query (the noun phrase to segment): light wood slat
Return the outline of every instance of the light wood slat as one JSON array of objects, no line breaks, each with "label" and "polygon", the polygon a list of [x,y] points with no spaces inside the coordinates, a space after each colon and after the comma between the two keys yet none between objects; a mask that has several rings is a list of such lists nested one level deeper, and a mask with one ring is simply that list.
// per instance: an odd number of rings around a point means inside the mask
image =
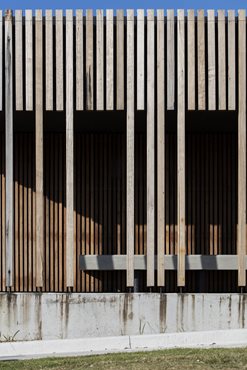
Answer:
[{"label": "light wood slat", "polygon": [[35,17],[35,116],[36,120],[35,125],[35,147],[36,151],[35,155],[36,169],[35,177],[36,189],[36,287],[42,287],[44,282],[44,210],[43,187],[43,29],[42,10],[36,10]]},{"label": "light wood slat", "polygon": [[86,12],[86,77],[86,109],[89,110],[93,110],[94,108],[94,68],[93,57],[94,53],[93,38],[93,10],[91,9],[87,9]]},{"label": "light wood slat", "polygon": [[28,111],[32,111],[33,109],[33,17],[32,10],[26,10],[25,13],[25,88],[26,106],[26,110]]},{"label": "light wood slat", "polygon": [[235,11],[233,10],[228,10],[228,34],[227,32],[228,38],[228,110],[235,110],[236,108],[236,57],[235,42],[236,44],[235,37]]},{"label": "light wood slat", "polygon": [[66,283],[67,287],[73,287],[74,283],[74,268],[73,264],[74,258],[74,138],[73,105],[73,10],[66,10]]},{"label": "light wood slat", "polygon": [[63,111],[64,107],[64,79],[63,72],[64,74],[63,57],[63,10],[59,9],[55,11],[55,25],[56,32],[55,30],[56,35],[55,37],[56,49],[55,54],[56,52],[56,110],[59,111]]},{"label": "light wood slat", "polygon": [[97,91],[96,102],[97,110],[103,110],[104,108],[104,12],[101,8],[97,10],[96,27],[96,76],[97,82],[96,80]]},{"label": "light wood slat", "polygon": [[198,10],[197,15],[197,58],[198,72],[197,70],[198,76],[197,75],[198,83],[198,109],[201,110],[205,110],[206,106],[206,93],[205,88],[206,90],[205,81],[205,29],[204,14],[204,10],[200,9],[202,10]]},{"label": "light wood slat", "polygon": [[45,73],[46,93],[45,97],[46,101],[46,110],[48,111],[53,110],[53,19],[52,10],[49,9],[45,11],[45,54],[46,52],[45,59],[46,66],[45,69]]},{"label": "light wood slat", "polygon": [[[1,288],[4,292],[5,291],[6,287],[6,247],[5,249],[6,243],[6,176],[4,176],[6,164],[6,161],[1,161],[1,215],[1,236],[2,234],[1,243],[2,248],[1,253],[1,269],[2,273],[1,280]],[[5,140],[4,135],[2,135],[1,146],[1,157],[5,159]],[[3,68],[5,67],[4,65]]]},{"label": "light wood slat", "polygon": [[23,291],[24,287],[24,278],[23,280],[24,274],[24,263],[23,232],[23,190],[24,186],[23,181],[23,134],[20,134],[19,141],[20,148],[19,151],[19,155],[20,159],[19,164],[19,206],[22,211],[20,212],[19,213],[19,259],[20,273],[19,277],[20,279],[20,291]]},{"label": "light wood slat", "polygon": [[[14,215],[15,219],[14,224],[15,222],[15,244],[14,242],[15,248],[15,279],[14,284],[16,292],[17,291],[19,291],[19,280],[20,282],[19,273],[19,260],[20,256],[18,252],[19,246],[19,236],[18,227],[19,217],[18,210],[19,206],[18,191],[19,184],[18,179],[18,166],[16,165],[14,166],[15,174],[14,172],[15,186],[15,201],[14,199],[15,207],[15,213]],[[14,154],[14,159],[15,163],[17,163],[18,153],[19,155],[18,150],[15,150]],[[14,142],[14,146],[16,149],[17,145],[17,138],[15,135]]]},{"label": "light wood slat", "polygon": [[[32,227],[32,214],[31,210],[32,200],[32,175],[31,171],[32,155],[32,148],[31,144],[32,134],[29,134],[28,141],[28,150],[27,154],[28,162],[28,204],[29,206],[27,211],[28,215],[28,250],[29,250],[27,258],[28,258],[28,276],[29,274],[28,289],[30,291],[32,291],[33,280],[32,273],[33,252],[33,248]],[[18,235],[15,237],[18,238]]]},{"label": "light wood slat", "polygon": [[177,94],[178,103],[177,118],[177,165],[178,177],[177,190],[177,202],[178,242],[178,268],[177,285],[181,287],[185,285],[185,257],[186,251],[185,218],[185,33],[184,10],[178,10],[177,17],[178,15],[177,26],[177,53],[178,57],[177,66],[178,89]]},{"label": "light wood slat", "polygon": [[164,263],[165,241],[165,78],[164,53],[165,49],[164,30],[164,13],[163,9],[157,10],[157,256],[158,254],[157,263],[157,285],[161,287],[165,285]]},{"label": "light wood slat", "polygon": [[214,10],[208,10],[207,13],[207,26],[208,34],[207,41],[208,45],[207,49],[208,67],[208,109],[211,110],[215,110],[216,108],[216,61],[215,38],[215,14]]},{"label": "light wood slat", "polygon": [[154,257],[155,235],[155,163],[155,155],[154,151],[155,141],[155,125],[154,98],[155,94],[154,89],[154,82],[155,78],[154,71],[154,55],[155,51],[154,44],[154,10],[150,9],[147,12],[147,247],[148,245],[147,254],[147,286],[154,286]]},{"label": "light wood slat", "polygon": [[[24,203],[23,212],[23,243],[24,249],[23,247],[24,263],[24,273],[23,277],[24,283],[24,292],[27,292],[28,288],[28,249],[27,242],[28,244],[27,235],[27,206],[28,208],[27,201],[27,188],[28,190],[27,181],[27,150],[28,146],[27,139],[27,135],[28,134],[24,133],[23,138],[23,184],[24,182],[23,191],[23,205]],[[25,183],[26,181],[26,185],[25,187]]]},{"label": "light wood slat", "polygon": [[145,60],[144,50],[145,26],[145,18],[144,9],[138,9],[137,12],[137,110],[141,110],[145,109],[145,68],[144,64]]},{"label": "light wood slat", "polygon": [[83,10],[77,8],[76,13],[76,110],[83,110],[84,108],[84,75],[83,71],[84,67],[83,58]]},{"label": "light wood slat", "polygon": [[188,64],[187,62],[188,68],[188,110],[195,110],[195,90],[196,92],[195,85],[195,68],[196,70],[195,63],[195,17],[193,8],[188,10],[187,21],[187,35],[188,33],[187,42],[187,52]]},{"label": "light wood slat", "polygon": [[113,10],[111,9],[107,9],[106,12],[106,109],[109,110],[113,110],[114,108],[114,45],[113,14]]},{"label": "light wood slat", "polygon": [[5,127],[5,141],[6,175],[6,226],[6,268],[6,286],[10,288],[13,284],[13,259],[14,237],[14,204],[13,165],[13,45],[12,12],[11,10],[6,10],[5,17],[5,112],[6,116]]},{"label": "light wood slat", "polygon": [[127,287],[134,287],[134,139],[135,135],[134,114],[134,43],[134,10],[128,8],[127,13],[127,87],[127,113],[126,117],[127,121],[127,133],[126,137],[127,141],[127,157],[126,172],[127,170],[126,183],[127,188],[126,191],[127,200],[126,205],[127,214],[126,221],[126,236],[127,258]]},{"label": "light wood slat", "polygon": [[117,37],[116,53],[117,51],[116,76],[117,80],[116,81],[116,98],[117,100],[116,105],[116,109],[119,110],[123,110],[125,106],[124,85],[124,80],[125,74],[124,76],[125,67],[124,69],[125,64],[124,49],[124,10],[122,9],[118,9],[117,12],[117,34],[116,39]]},{"label": "light wood slat", "polygon": [[175,31],[174,14],[174,10],[172,9],[168,9],[167,12],[167,109],[169,110],[173,110],[175,106]]},{"label": "light wood slat", "polygon": [[3,69],[3,23],[2,10],[0,10],[0,111],[2,111],[3,97],[3,83],[2,79]]},{"label": "light wood slat", "polygon": [[23,37],[22,10],[16,10],[15,13],[15,98],[16,104],[15,104],[17,112],[18,111],[22,111],[23,109]]},{"label": "light wood slat", "polygon": [[238,13],[238,215],[237,242],[238,264],[238,286],[246,286],[245,258],[246,252],[246,17],[245,10],[239,10]]},{"label": "light wood slat", "polygon": [[218,109],[221,110],[225,110],[226,108],[226,45],[225,24],[225,11],[223,10],[218,10]]}]

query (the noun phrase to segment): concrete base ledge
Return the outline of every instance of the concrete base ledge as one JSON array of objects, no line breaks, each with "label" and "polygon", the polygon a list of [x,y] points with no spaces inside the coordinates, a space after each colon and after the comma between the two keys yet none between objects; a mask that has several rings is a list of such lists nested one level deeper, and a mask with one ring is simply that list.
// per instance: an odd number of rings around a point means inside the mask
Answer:
[{"label": "concrete base ledge", "polygon": [[175,333],[152,335],[129,336],[74,339],[55,340],[0,343],[0,360],[49,357],[66,356],[77,356],[118,352],[145,351],[176,348],[204,348],[227,347],[247,347],[247,329],[242,329],[238,330],[225,330],[219,331],[197,332]]},{"label": "concrete base ledge", "polygon": [[109,337],[139,336],[173,333],[247,329],[247,294],[169,294],[147,293],[102,293],[44,293],[40,294],[34,293],[18,293],[10,294],[2,293],[0,297],[0,341],[4,342],[6,338],[17,341],[29,341],[71,339]]}]

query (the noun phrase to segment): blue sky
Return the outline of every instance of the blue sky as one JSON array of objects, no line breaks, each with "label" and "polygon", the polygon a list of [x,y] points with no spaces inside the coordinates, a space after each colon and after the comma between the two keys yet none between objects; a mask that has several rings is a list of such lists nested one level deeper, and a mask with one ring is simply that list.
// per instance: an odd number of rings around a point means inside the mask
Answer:
[{"label": "blue sky", "polygon": [[74,8],[72,9],[81,8],[91,8],[95,9],[100,8],[104,9],[107,8],[115,8],[113,9],[122,8],[126,9],[129,8],[172,8],[176,9],[181,8],[187,9],[191,8],[198,9],[202,8],[207,9],[236,9],[243,8],[247,9],[247,0],[219,0],[221,1],[205,0],[148,0],[144,1],[136,0],[114,0],[116,1],[108,0],[69,0],[35,0],[0,0],[0,5],[1,9],[5,9],[9,8],[14,9],[33,9],[37,8],[42,9],[59,9]]}]

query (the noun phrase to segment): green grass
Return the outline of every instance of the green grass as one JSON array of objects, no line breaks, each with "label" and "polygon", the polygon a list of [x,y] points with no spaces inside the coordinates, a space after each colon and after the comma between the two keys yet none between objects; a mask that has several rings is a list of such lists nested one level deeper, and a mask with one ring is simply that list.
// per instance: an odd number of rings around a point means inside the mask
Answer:
[{"label": "green grass", "polygon": [[36,360],[14,361],[10,361],[0,362],[0,369],[10,369],[17,370],[21,369],[34,370],[44,369],[63,370],[92,369],[113,369],[144,370],[148,369],[152,370],[167,369],[198,369],[202,370],[209,369],[247,369],[247,348],[239,349],[178,349],[149,352],[131,353],[116,354],[79,357],[57,358],[49,358]]}]

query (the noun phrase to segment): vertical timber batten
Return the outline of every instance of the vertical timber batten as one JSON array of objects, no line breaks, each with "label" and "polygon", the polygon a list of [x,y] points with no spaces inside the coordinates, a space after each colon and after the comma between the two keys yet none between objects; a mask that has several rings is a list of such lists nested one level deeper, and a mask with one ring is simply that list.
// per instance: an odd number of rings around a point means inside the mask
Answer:
[{"label": "vertical timber batten", "polygon": [[181,287],[185,286],[185,259],[186,247],[185,224],[185,35],[184,12],[183,10],[178,10],[177,29],[177,52],[178,56],[177,67],[178,88],[177,95],[177,163],[177,173],[178,177],[177,184],[177,205],[178,241],[178,260],[177,281],[177,285]]},{"label": "vertical timber batten", "polygon": [[205,72],[205,30],[204,9],[199,9],[197,15],[197,67],[198,95],[198,110],[205,110],[206,108],[206,94],[205,77],[206,79]]},{"label": "vertical timber batten", "polygon": [[137,12],[137,110],[143,110],[145,106],[145,69],[144,65],[145,61],[144,47],[145,27],[145,18],[144,9],[138,9]]},{"label": "vertical timber batten", "polygon": [[67,287],[74,287],[74,213],[74,138],[73,105],[73,10],[67,10],[66,13],[66,283]]},{"label": "vertical timber batten", "polygon": [[53,110],[53,19],[52,10],[48,9],[45,13],[45,63],[46,63],[45,67],[45,71],[46,101],[46,110],[50,111]]},{"label": "vertical timber batten", "polygon": [[0,10],[0,111],[2,111],[3,97],[3,23],[2,10]]},{"label": "vertical timber batten", "polygon": [[43,177],[44,176],[43,169],[43,23],[42,10],[36,10],[35,25],[35,155],[36,171],[35,175],[36,193],[36,287],[43,288],[44,278],[44,218]]},{"label": "vertical timber batten", "polygon": [[116,36],[117,42],[117,57],[116,70],[117,68],[116,74],[117,82],[116,80],[117,87],[116,100],[117,98],[116,109],[119,110],[123,110],[125,105],[125,96],[124,91],[125,87],[124,82],[125,77],[124,73],[125,69],[125,64],[124,43],[124,21],[125,23],[124,10],[122,9],[118,9],[117,12],[117,38]]},{"label": "vertical timber batten", "polygon": [[238,285],[242,287],[246,285],[246,271],[245,267],[246,245],[246,17],[245,10],[239,10],[238,17],[238,90],[238,161],[238,216],[237,239],[238,267]]},{"label": "vertical timber batten", "polygon": [[104,108],[104,14],[103,10],[99,9],[97,10],[96,23],[96,75],[97,91],[96,102],[97,110],[103,110]]},{"label": "vertical timber batten", "polygon": [[196,95],[195,90],[196,92],[195,85],[195,68],[196,70],[195,63],[195,17],[193,8],[188,10],[187,23],[187,49],[188,61],[187,65],[188,71],[188,110],[195,110],[195,103],[196,99],[195,98]]},{"label": "vertical timber batten", "polygon": [[86,77],[85,75],[86,81],[86,109],[89,110],[93,110],[94,108],[94,43],[93,18],[93,10],[91,9],[87,9],[86,14]]},{"label": "vertical timber batten", "polygon": [[235,110],[236,108],[236,50],[235,46],[236,42],[235,27],[235,11],[233,10],[229,10],[228,13],[228,33],[227,31],[228,39],[228,93],[228,110]]},{"label": "vertical timber batten", "polygon": [[218,109],[221,110],[226,110],[226,47],[225,26],[225,11],[223,10],[218,10]]},{"label": "vertical timber batten", "polygon": [[12,17],[12,11],[7,9],[5,16],[5,141],[6,177],[6,286],[10,288],[13,284],[13,259],[14,237],[14,209],[13,168],[13,58]]},{"label": "vertical timber batten", "polygon": [[83,54],[83,45],[84,47],[83,38],[83,10],[77,8],[76,13],[76,110],[83,110],[84,106],[84,76],[83,69],[84,71]]},{"label": "vertical timber batten", "polygon": [[113,110],[114,108],[114,19],[113,10],[111,9],[107,9],[106,12],[106,110]]},{"label": "vertical timber batten", "polygon": [[26,106],[26,110],[28,111],[32,111],[33,109],[33,17],[32,10],[26,10],[25,15],[25,86]]},{"label": "vertical timber batten", "polygon": [[167,12],[167,109],[169,110],[173,110],[175,105],[175,31],[174,10],[172,9],[168,9]]},{"label": "vertical timber batten", "polygon": [[154,286],[154,258],[155,236],[155,155],[154,151],[155,141],[155,118],[154,105],[155,103],[154,86],[155,77],[154,72],[154,31],[154,11],[150,8],[147,12],[147,286],[150,287]]},{"label": "vertical timber batten", "polygon": [[165,81],[164,58],[164,13],[163,9],[157,10],[157,284],[160,288],[165,285],[164,261],[165,243]]},{"label": "vertical timber batten", "polygon": [[126,145],[127,161],[126,170],[127,176],[126,180],[127,184],[126,194],[127,198],[126,219],[127,263],[127,287],[134,287],[134,208],[134,150],[135,128],[135,123],[134,118],[135,114],[134,97],[134,10],[128,8],[127,13],[127,87],[127,123],[126,121],[127,126]]},{"label": "vertical timber batten", "polygon": [[63,59],[64,55],[63,48],[63,10],[58,9],[55,13],[56,21],[55,19],[56,37],[56,41],[55,39],[56,47],[56,110],[59,111],[63,111],[64,109],[64,66]]},{"label": "vertical timber batten", "polygon": [[23,39],[22,10],[16,10],[15,15],[15,77],[16,75],[15,82],[15,98],[16,102],[15,106],[17,111],[22,111],[23,109]]},{"label": "vertical timber batten", "polygon": [[208,39],[207,37],[208,43],[208,56],[207,54],[208,62],[208,109],[211,110],[215,110],[216,108],[216,63],[215,36],[215,14],[214,10],[208,10],[207,15],[207,21]]}]

